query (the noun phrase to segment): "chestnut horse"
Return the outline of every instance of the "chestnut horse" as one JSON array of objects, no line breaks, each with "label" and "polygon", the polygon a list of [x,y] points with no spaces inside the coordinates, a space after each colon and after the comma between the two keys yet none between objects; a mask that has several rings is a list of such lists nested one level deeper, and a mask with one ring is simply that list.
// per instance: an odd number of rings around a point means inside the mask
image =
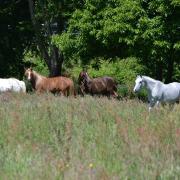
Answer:
[{"label": "chestnut horse", "polygon": [[27,79],[28,80],[30,81],[33,88],[34,90],[35,88],[36,92],[51,92],[55,94],[55,93],[59,93],[65,96],[72,95],[74,94],[74,85],[73,81],[69,78],[61,76],[48,78],[48,77],[43,76],[37,73],[36,71],[32,70],[32,68],[27,68],[29,69],[25,69],[25,75]]},{"label": "chestnut horse", "polygon": [[78,79],[80,87],[80,91],[82,94],[82,95],[86,94],[97,95],[104,95],[108,97],[112,96],[114,97],[118,97],[117,90],[117,84],[113,78],[108,76],[95,78],[91,79],[88,74],[87,72],[83,71],[79,74],[79,79]]}]

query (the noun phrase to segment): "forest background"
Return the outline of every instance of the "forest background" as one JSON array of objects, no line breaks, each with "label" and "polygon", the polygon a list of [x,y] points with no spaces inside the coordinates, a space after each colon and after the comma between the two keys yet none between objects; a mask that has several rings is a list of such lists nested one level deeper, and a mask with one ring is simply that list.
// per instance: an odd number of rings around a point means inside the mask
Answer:
[{"label": "forest background", "polygon": [[107,75],[114,77],[119,84],[123,84],[127,91],[127,87],[131,87],[137,74],[144,74],[163,81],[166,83],[173,81],[179,81],[180,77],[180,65],[179,61],[180,49],[180,0],[139,0],[81,0],[77,1],[71,0],[6,0],[0,0],[0,78],[11,77],[23,79],[24,71],[24,67],[31,66],[40,73],[47,76],[56,76],[65,74],[77,80],[79,74],[82,69],[86,69],[92,77]]}]

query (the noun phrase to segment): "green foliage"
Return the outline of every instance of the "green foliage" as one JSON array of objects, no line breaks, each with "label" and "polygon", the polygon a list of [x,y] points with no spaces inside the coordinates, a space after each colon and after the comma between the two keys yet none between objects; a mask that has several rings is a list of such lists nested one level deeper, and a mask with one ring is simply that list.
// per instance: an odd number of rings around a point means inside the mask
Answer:
[{"label": "green foliage", "polygon": [[80,58],[80,52],[83,51],[76,48],[77,46],[79,47],[81,43],[82,43],[80,39],[76,41],[76,40],[73,39],[72,40],[70,35],[66,33],[63,33],[59,36],[60,35],[56,35],[52,36],[52,42],[63,52],[64,58],[67,60],[63,63],[66,65],[72,64],[72,65],[77,63]]},{"label": "green foliage", "polygon": [[[145,67],[140,64],[139,63],[138,59],[137,59],[133,57],[128,57],[130,58],[122,59],[116,58],[112,60],[113,59],[102,59],[104,58],[93,59],[90,64],[85,66],[90,76],[94,78],[95,77],[107,76],[111,76],[115,78],[119,84],[132,84],[132,81],[134,84],[134,80],[138,74],[144,74],[145,70]],[[75,67],[72,69],[70,69],[70,70],[74,76],[78,77],[79,74],[82,69],[80,66],[79,67]]]},{"label": "green foliage", "polygon": [[180,64],[178,62],[175,66],[174,73],[174,78],[175,80],[179,80],[180,78]]},{"label": "green foliage", "polygon": [[34,70],[43,75],[46,76],[48,75],[48,70],[47,66],[43,60],[37,55],[34,55],[31,51],[27,51],[24,53],[24,57],[23,62],[26,64],[27,68],[30,67],[32,67]]},{"label": "green foliage", "polygon": [[180,6],[180,1],[178,0],[172,0],[171,4],[178,7]]},{"label": "green foliage", "polygon": [[93,59],[101,57],[105,58],[105,59],[117,57],[121,58],[133,56],[139,57],[141,59],[141,63],[145,65],[149,71],[145,72],[158,79],[162,80],[171,81],[180,75],[174,70],[177,66],[176,65],[179,60],[178,56],[179,50],[178,42],[179,32],[178,30],[179,26],[179,4],[175,1],[138,1],[130,0],[120,1],[122,0],[108,1],[104,2],[103,0],[93,1],[89,0],[85,2],[83,7],[73,12],[68,24],[67,31],[62,34],[55,37],[55,43],[58,44],[65,54],[67,59],[70,61],[73,59],[82,61],[82,63],[86,64]]},{"label": "green foliage", "polygon": [[62,34],[60,39],[61,48],[65,50],[65,55],[67,52],[67,57],[71,57],[75,53],[81,58],[83,58],[83,61],[88,61],[88,59],[92,59],[93,56],[118,56],[123,52],[124,49],[123,44],[130,45],[128,46],[134,45],[136,35],[138,30],[136,24],[134,23],[140,16],[143,12],[141,10],[138,2],[130,1],[110,1],[106,2],[99,0],[98,2],[86,1],[83,9],[77,9],[72,15],[72,17],[69,22],[67,33]]},{"label": "green foliage", "polygon": [[[109,63],[109,59],[117,60],[122,59],[126,59],[129,57],[135,57],[140,60],[140,64],[146,66],[146,73],[157,79],[164,80],[167,82],[174,80],[179,81],[180,74],[179,69],[179,57],[180,47],[179,43],[180,5],[179,0],[172,0],[168,1],[160,0],[145,0],[141,1],[137,0],[107,0],[109,1],[99,0],[95,1],[91,0],[81,1],[68,0],[61,1],[55,0],[39,0],[34,3],[35,20],[39,29],[38,36],[41,43],[45,45],[44,51],[46,55],[51,51],[50,45],[55,44],[64,55],[64,69],[73,67],[80,63],[84,66],[91,62],[95,64],[100,62],[99,58],[104,60],[100,63],[105,63],[104,67]],[[29,14],[28,1],[18,1],[17,3],[13,1],[4,1],[0,9],[0,18],[2,27],[0,31],[0,43],[1,47],[0,56],[0,75],[3,76],[11,75],[22,76],[24,63],[22,60],[24,51],[29,48],[34,56],[40,57],[40,54],[36,39]],[[130,69],[129,76],[127,72],[123,75],[118,75],[116,78],[120,81],[125,77],[128,81],[133,76]],[[38,70],[46,74],[46,70],[43,72],[44,65],[36,57]],[[57,23],[56,35],[53,35],[51,24]],[[47,65],[47,56],[44,55],[46,60],[42,59]],[[34,55],[35,49],[39,54]],[[113,73],[106,71],[110,74],[116,74],[116,72]]]}]

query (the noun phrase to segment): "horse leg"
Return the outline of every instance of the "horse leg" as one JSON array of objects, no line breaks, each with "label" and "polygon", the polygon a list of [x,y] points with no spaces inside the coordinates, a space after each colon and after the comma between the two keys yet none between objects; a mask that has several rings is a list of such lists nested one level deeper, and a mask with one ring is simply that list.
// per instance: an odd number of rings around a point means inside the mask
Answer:
[{"label": "horse leg", "polygon": [[106,96],[109,100],[111,97],[111,92],[107,92],[103,95]]},{"label": "horse leg", "polygon": [[70,92],[70,90],[68,86],[67,88],[62,91],[64,96],[67,97],[69,96]]},{"label": "horse leg", "polygon": [[113,90],[112,95],[114,98],[118,98],[118,94],[114,91]]},{"label": "horse leg", "polygon": [[59,93],[57,93],[61,96],[64,96],[64,92],[63,91],[59,91]]},{"label": "horse leg", "polygon": [[160,103],[158,100],[156,103],[156,107],[159,107]]},{"label": "horse leg", "polygon": [[160,101],[158,101],[155,103],[155,107],[158,108],[160,107]]},{"label": "horse leg", "polygon": [[70,94],[70,87],[68,87],[64,90],[65,94],[64,94],[67,98]]},{"label": "horse leg", "polygon": [[74,86],[72,86],[68,89],[71,89],[69,91],[70,95],[76,97],[76,92]]},{"label": "horse leg", "polygon": [[151,100],[149,104],[149,113],[153,107],[154,107],[157,102],[158,101]]},{"label": "horse leg", "polygon": [[169,109],[172,110],[174,109],[174,104],[176,103],[170,103],[169,105]]},{"label": "horse leg", "polygon": [[43,91],[42,89],[37,89],[36,92],[39,96]]}]

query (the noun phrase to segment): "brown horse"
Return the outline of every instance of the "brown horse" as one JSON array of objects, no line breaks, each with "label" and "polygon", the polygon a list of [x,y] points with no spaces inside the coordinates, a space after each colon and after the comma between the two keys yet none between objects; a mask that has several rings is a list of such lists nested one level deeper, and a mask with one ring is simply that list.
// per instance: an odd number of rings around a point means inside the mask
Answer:
[{"label": "brown horse", "polygon": [[49,78],[41,75],[36,72],[37,71],[32,70],[32,68],[27,68],[29,69],[25,69],[25,74],[26,78],[30,81],[33,88],[34,89],[38,92],[51,92],[55,94],[55,93],[59,93],[65,96],[71,95],[74,94],[74,85],[73,81],[69,78],[61,76],[57,77],[53,77]]},{"label": "brown horse", "polygon": [[108,97],[112,96],[114,97],[118,97],[117,90],[117,84],[113,78],[111,77],[100,77],[91,79],[88,74],[87,72],[83,71],[79,74],[79,79],[78,79],[80,87],[80,91],[84,96],[84,94],[99,95],[104,95]]}]

